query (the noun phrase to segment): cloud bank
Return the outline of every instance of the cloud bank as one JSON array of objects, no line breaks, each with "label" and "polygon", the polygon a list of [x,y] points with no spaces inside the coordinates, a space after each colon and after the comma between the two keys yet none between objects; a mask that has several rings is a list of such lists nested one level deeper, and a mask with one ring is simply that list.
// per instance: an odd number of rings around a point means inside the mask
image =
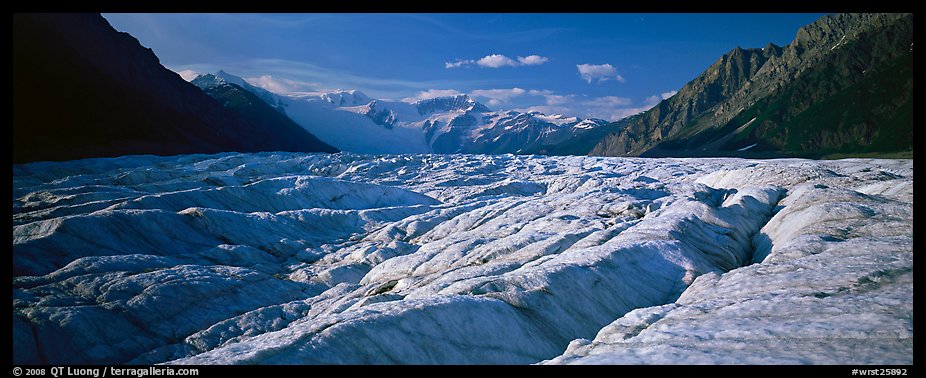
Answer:
[{"label": "cloud bank", "polygon": [[474,65],[483,68],[497,68],[508,67],[531,66],[541,65],[549,61],[549,58],[538,55],[519,56],[514,59],[501,54],[491,54],[478,59],[458,59],[452,62],[445,62],[445,69],[451,69]]},{"label": "cloud bank", "polygon": [[[525,89],[517,87],[507,88],[476,89],[465,93],[474,99],[483,103],[498,111],[507,109],[525,112],[540,112],[548,115],[559,114],[584,118],[597,118],[611,121],[615,121],[644,112],[650,109],[661,101],[670,97],[678,92],[673,90],[656,94],[646,97],[642,101],[620,96],[601,96],[595,97],[573,94],[561,94],[549,89]],[[454,89],[430,89],[419,92],[416,96],[403,99],[403,101],[411,102],[438,97],[443,97],[463,94],[464,92]]]},{"label": "cloud bank", "polygon": [[281,78],[275,78],[270,75],[260,75],[262,76],[244,78],[248,83],[255,86],[277,94],[288,94],[310,92],[318,90],[318,83],[314,83],[296,80]]},{"label": "cloud bank", "polygon": [[428,90],[419,92],[416,96],[402,99],[405,102],[413,102],[435,98],[444,97],[455,96],[463,93],[454,89],[428,89]]},{"label": "cloud bank", "polygon": [[200,73],[196,71],[192,70],[183,70],[175,72],[182,78],[186,81],[189,82],[196,78],[196,77],[200,75]]},{"label": "cloud bank", "polygon": [[521,96],[529,92],[521,88],[514,87],[509,89],[494,89],[474,90],[470,92],[470,96],[478,98],[483,98],[488,99],[488,105],[493,106],[497,106],[507,102],[516,97]]}]

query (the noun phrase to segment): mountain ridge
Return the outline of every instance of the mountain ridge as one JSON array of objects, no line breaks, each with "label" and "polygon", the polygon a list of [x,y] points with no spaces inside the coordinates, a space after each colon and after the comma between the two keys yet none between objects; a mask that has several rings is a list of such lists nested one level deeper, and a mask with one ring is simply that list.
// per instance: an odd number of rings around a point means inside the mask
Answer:
[{"label": "mountain ridge", "polygon": [[13,99],[13,162],[67,160],[84,158],[141,154],[170,155],[196,153],[273,151],[314,152],[312,136],[303,129],[262,127],[241,118],[162,65],[152,50],[141,45],[138,40],[127,33],[117,32],[100,14],[14,14],[13,21]]},{"label": "mountain ridge", "polygon": [[[725,54],[700,75],[687,84],[674,96],[661,102],[619,130],[606,136],[590,151],[590,155],[619,156],[728,156],[761,157],[785,156],[816,157],[842,153],[887,153],[912,149],[912,113],[909,119],[892,117],[890,113],[904,113],[912,104],[912,14],[838,14],[827,16],[799,29],[795,38],[789,45],[779,48],[771,43],[762,49],[743,49],[738,47]],[[828,108],[829,114],[807,112],[815,106]],[[896,93],[880,93],[883,86],[897,87]],[[885,141],[888,135],[895,137],[899,131],[901,141]],[[896,77],[885,74],[886,67],[892,67]],[[866,81],[866,76],[881,75]],[[795,123],[805,117],[803,124]]]},{"label": "mountain ridge", "polygon": [[[306,131],[302,127],[290,119],[285,112],[284,103],[280,102],[272,93],[266,91],[260,92],[260,88],[252,87],[248,89],[234,82],[212,75],[202,75],[191,81],[205,93],[219,102],[226,108],[231,110],[261,130],[275,130],[279,133],[294,134]],[[309,134],[308,140],[301,141],[311,148],[319,152],[339,152],[337,149],[320,140],[313,135]],[[276,106],[272,105],[274,100],[278,102]],[[244,85],[251,85],[241,80]],[[265,140],[260,142],[265,143],[270,142]]]},{"label": "mountain ridge", "polygon": [[[339,90],[325,92],[313,92],[257,96],[270,104],[283,110],[291,119],[322,140],[341,150],[359,153],[475,153],[492,154],[515,153],[536,153],[577,135],[584,135],[608,122],[600,119],[558,116],[548,116],[538,112],[494,111],[466,94],[459,94],[408,101],[394,101],[371,98],[358,90]],[[245,81],[239,77],[220,70],[221,73],[201,75],[192,81],[209,81],[221,75],[229,82]],[[253,92],[267,92],[252,85],[242,87]]]}]

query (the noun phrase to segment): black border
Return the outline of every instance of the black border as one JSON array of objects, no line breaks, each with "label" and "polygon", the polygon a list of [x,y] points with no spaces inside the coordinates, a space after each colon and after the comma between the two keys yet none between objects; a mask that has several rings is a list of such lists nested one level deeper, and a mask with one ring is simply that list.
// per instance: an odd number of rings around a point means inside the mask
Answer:
[{"label": "black border", "polygon": [[400,12],[423,13],[445,12],[450,13],[751,13],[795,13],[878,12],[913,12],[916,8],[913,1],[883,0],[845,0],[841,1],[827,0],[774,0],[770,1],[754,0],[709,0],[705,1],[689,0],[589,0],[583,1],[531,0],[509,1],[447,0],[267,0],[258,1],[225,0],[92,0],[55,3],[44,1],[21,1],[12,3],[14,12],[92,12],[96,13],[175,12],[207,13],[211,12],[298,13],[330,12],[341,13],[396,13]]},{"label": "black border", "polygon": [[[585,3],[536,0],[537,4],[530,4],[526,1],[504,3],[451,0],[414,1],[316,0],[219,1],[173,0],[95,0],[57,3],[39,1],[13,2],[13,12],[87,12],[116,13],[145,12],[185,12],[198,13],[215,12],[300,13],[323,12],[353,13],[368,12],[396,13],[400,12],[497,13],[716,13],[795,13],[802,12],[825,13],[848,12],[913,12],[916,4],[910,1],[761,1],[757,0],[723,1],[636,0],[632,1],[604,0],[592,0]],[[256,366],[252,365],[220,366],[212,365],[172,366],[176,368],[199,368],[199,377],[226,376],[240,374],[251,375],[305,373],[312,375],[325,373],[333,367],[340,373],[360,373],[373,368],[377,374],[399,373],[408,371],[429,372],[451,371],[464,374],[491,369],[493,373],[534,372],[573,372],[577,369],[585,373],[604,371],[621,375],[645,374],[747,374],[759,371],[764,375],[803,374],[852,377],[852,369],[906,369],[908,377],[914,375],[916,358],[914,353],[914,365],[827,365],[823,366],[789,365],[640,365],[580,366],[484,365],[392,365],[284,366]],[[11,374],[14,367],[47,369],[51,366],[75,366],[71,365],[12,365],[11,354],[7,371]],[[12,309],[11,292],[7,292],[7,304]],[[113,365],[90,365],[79,367],[100,368]],[[12,183],[12,168],[7,171]],[[12,186],[6,186],[4,190],[12,192]],[[12,257],[12,246],[8,251]]]}]

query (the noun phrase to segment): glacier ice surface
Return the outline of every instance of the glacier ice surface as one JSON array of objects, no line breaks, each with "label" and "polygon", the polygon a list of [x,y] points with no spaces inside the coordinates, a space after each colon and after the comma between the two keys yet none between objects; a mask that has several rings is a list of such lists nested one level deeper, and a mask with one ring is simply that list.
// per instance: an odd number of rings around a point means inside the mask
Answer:
[{"label": "glacier ice surface", "polygon": [[839,161],[711,159],[666,159],[484,155],[389,155],[262,153],[170,156],[135,156],[13,166],[13,363],[319,364],[543,363],[592,364],[912,364],[912,233],[913,165],[911,160],[848,159]]}]

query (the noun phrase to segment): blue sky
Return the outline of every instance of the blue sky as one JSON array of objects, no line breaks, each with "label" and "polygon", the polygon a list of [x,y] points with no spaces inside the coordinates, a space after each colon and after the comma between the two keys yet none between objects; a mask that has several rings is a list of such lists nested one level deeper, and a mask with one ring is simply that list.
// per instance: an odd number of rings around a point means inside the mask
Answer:
[{"label": "blue sky", "polygon": [[175,71],[213,72],[222,69],[276,92],[306,92],[356,88],[375,98],[399,100],[465,92],[494,109],[540,110],[544,112],[615,120],[647,108],[682,87],[729,50],[737,47],[762,47],[771,42],[782,46],[791,42],[798,28],[819,18],[822,14],[103,14],[117,30],[128,32],[156,53],[165,66]]}]

